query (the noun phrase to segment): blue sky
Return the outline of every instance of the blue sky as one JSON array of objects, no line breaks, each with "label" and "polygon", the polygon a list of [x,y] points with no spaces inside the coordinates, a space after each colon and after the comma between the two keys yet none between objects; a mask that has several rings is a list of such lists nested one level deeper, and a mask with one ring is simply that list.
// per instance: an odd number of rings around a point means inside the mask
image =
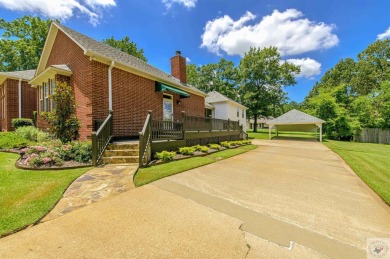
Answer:
[{"label": "blue sky", "polygon": [[98,40],[113,36],[118,39],[127,35],[144,50],[149,63],[169,73],[170,69],[170,58],[178,49],[196,65],[218,62],[221,56],[238,64],[241,57],[251,46],[263,47],[276,44],[281,50],[283,59],[302,65],[302,74],[297,79],[297,85],[285,88],[291,100],[301,102],[318,79],[342,58],[351,57],[355,58],[357,54],[378,38],[390,37],[390,0],[347,0],[341,1],[329,0],[325,1],[313,0],[309,1],[295,0],[126,0],[0,0],[0,17],[6,20],[12,20],[26,14],[38,15],[44,17],[58,18],[66,25]]}]

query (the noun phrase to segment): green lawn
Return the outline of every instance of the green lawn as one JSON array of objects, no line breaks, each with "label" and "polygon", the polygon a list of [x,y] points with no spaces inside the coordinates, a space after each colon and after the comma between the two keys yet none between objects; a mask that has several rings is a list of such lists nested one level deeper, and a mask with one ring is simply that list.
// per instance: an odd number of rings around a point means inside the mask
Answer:
[{"label": "green lawn", "polygon": [[186,171],[194,168],[213,163],[217,161],[231,157],[257,148],[257,146],[253,145],[248,145],[246,146],[242,146],[234,149],[230,149],[218,152],[207,156],[201,157],[195,157],[154,166],[139,169],[134,178],[134,182],[137,187],[144,185],[162,178]]},{"label": "green lawn", "polygon": [[53,171],[34,171],[17,169],[14,165],[20,155],[0,152],[0,236],[17,230],[36,222],[52,209],[56,203],[61,197],[66,188],[77,178],[92,168],[88,168]]},{"label": "green lawn", "polygon": [[[281,137],[308,138],[316,138],[316,133],[308,132],[282,132],[280,131],[278,135]],[[268,129],[258,129],[258,132],[254,132],[250,130],[247,130],[247,131],[249,138],[256,139],[269,139],[269,133]],[[272,137],[274,137],[276,136],[276,132],[274,129],[270,132],[272,132]]]},{"label": "green lawn", "polygon": [[322,143],[342,157],[349,166],[353,169],[355,173],[361,177],[363,181],[367,183],[386,203],[390,205],[390,145],[366,143],[349,142],[328,140],[328,141]]}]

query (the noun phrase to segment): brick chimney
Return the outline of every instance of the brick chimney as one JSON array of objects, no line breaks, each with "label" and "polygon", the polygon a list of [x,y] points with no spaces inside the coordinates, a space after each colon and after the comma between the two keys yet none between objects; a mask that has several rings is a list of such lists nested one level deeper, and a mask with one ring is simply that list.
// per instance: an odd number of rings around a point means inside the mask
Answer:
[{"label": "brick chimney", "polygon": [[176,55],[175,56],[171,58],[171,74],[178,79],[183,83],[186,84],[187,80],[186,79],[186,60],[185,58],[181,56],[181,52],[180,51],[176,51]]}]

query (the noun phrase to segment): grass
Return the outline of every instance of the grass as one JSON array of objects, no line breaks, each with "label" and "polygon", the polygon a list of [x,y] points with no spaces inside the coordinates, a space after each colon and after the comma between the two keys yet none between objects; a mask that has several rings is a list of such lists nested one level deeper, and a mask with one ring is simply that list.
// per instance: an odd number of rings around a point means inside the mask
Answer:
[{"label": "grass", "polygon": [[[310,132],[287,132],[279,131],[279,134],[277,134],[281,137],[285,137],[304,138],[316,138],[316,133]],[[249,138],[256,139],[264,139],[268,140],[269,138],[269,133],[268,129],[258,129],[258,132],[254,132],[250,130],[247,130],[247,131]],[[272,137],[274,137],[276,136],[276,132],[274,129],[270,132],[272,133]]]},{"label": "grass", "polygon": [[24,227],[35,223],[50,211],[61,197],[66,188],[78,177],[91,169],[89,168],[74,169],[54,171],[34,171],[17,169],[14,165],[19,155],[15,154],[0,152],[0,236],[16,231]]},{"label": "grass", "polygon": [[17,135],[13,132],[0,132],[0,149],[9,149],[23,147],[27,146],[30,142],[26,139],[22,137]]},{"label": "grass", "polygon": [[176,174],[195,168],[216,162],[217,161],[225,159],[257,148],[257,146],[253,145],[246,145],[233,149],[229,149],[212,154],[202,157],[195,157],[154,166],[146,168],[140,168],[136,174],[134,178],[134,182],[137,187],[147,184],[162,178]]},{"label": "grass", "polygon": [[374,190],[386,203],[390,205],[390,161],[389,157],[390,151],[390,145],[366,143],[335,141],[329,140],[322,143],[341,156],[344,160],[364,182]]}]

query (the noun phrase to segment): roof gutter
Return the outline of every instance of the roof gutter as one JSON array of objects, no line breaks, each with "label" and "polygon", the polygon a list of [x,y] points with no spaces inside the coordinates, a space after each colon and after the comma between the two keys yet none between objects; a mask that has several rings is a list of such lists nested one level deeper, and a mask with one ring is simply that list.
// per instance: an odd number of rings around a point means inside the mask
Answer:
[{"label": "roof gutter", "polygon": [[18,108],[19,118],[23,117],[22,116],[22,80],[24,79],[20,78],[19,77],[18,88]]}]

